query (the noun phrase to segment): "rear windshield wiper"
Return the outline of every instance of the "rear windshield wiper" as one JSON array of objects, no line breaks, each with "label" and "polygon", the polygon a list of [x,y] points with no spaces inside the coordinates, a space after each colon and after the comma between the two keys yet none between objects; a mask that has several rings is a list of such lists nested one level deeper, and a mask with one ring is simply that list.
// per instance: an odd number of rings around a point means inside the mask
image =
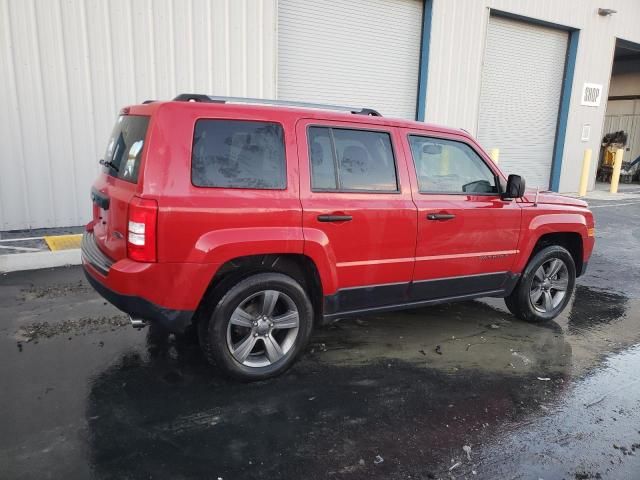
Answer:
[{"label": "rear windshield wiper", "polygon": [[119,169],[112,161],[108,160],[100,159],[99,162],[99,164],[112,169],[119,173]]}]

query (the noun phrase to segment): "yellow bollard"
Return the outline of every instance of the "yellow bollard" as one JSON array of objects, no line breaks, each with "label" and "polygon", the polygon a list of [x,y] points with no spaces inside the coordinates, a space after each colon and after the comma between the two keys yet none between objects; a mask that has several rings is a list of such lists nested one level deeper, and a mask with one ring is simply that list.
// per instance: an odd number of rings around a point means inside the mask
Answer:
[{"label": "yellow bollard", "polygon": [[582,171],[580,179],[578,194],[581,198],[586,195],[588,183],[589,175],[592,153],[592,149],[585,149],[583,158]]},{"label": "yellow bollard", "polygon": [[621,171],[621,167],[622,163],[624,150],[622,149],[617,149],[616,151],[611,182],[610,193],[614,193],[614,194],[618,192],[619,179]]},{"label": "yellow bollard", "polygon": [[494,148],[490,150],[490,157],[495,164],[498,164],[499,162],[499,154],[500,150],[498,148]]}]

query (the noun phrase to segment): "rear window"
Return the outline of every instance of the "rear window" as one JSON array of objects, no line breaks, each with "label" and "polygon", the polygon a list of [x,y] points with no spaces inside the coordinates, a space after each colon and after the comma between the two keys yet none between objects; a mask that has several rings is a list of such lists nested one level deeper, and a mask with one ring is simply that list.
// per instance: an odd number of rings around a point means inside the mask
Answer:
[{"label": "rear window", "polygon": [[107,147],[104,159],[105,166],[104,171],[110,175],[132,183],[137,183],[140,165],[144,143],[149,121],[149,116],[122,115],[118,119],[115,125]]},{"label": "rear window", "polygon": [[276,123],[232,120],[216,120],[204,119],[196,121],[192,152],[192,182],[195,186],[210,187],[260,189],[282,189],[286,188],[284,135],[282,126]]}]

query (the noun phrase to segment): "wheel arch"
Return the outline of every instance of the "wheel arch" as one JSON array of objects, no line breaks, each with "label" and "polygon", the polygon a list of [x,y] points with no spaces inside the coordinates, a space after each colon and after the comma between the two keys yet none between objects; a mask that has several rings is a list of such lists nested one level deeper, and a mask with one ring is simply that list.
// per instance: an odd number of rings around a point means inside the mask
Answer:
[{"label": "wheel arch", "polygon": [[583,254],[584,250],[583,239],[580,233],[573,231],[553,232],[545,233],[539,236],[533,245],[523,267],[524,269],[533,256],[546,247],[556,245],[565,248],[571,255],[574,261],[576,272],[576,276],[580,276],[583,271],[583,263],[584,265]]},{"label": "wheel arch", "polygon": [[542,248],[549,245],[559,245],[567,249],[571,254],[576,266],[576,271],[578,276],[582,274],[586,265],[584,260],[585,252],[585,242],[589,234],[587,220],[583,214],[578,212],[557,211],[553,210],[545,211],[536,211],[527,208],[523,215],[523,233],[519,247],[520,253],[514,265],[514,272],[521,273],[526,267],[532,257]]},{"label": "wheel arch", "polygon": [[314,323],[318,324],[322,320],[323,286],[319,271],[314,261],[307,255],[295,253],[272,253],[270,254],[247,255],[234,258],[227,261],[220,266],[213,276],[195,313],[193,322],[197,323],[202,316],[208,313],[210,305],[217,302],[230,287],[243,279],[255,274],[269,272],[285,274],[291,277],[299,283],[308,294],[314,310]]}]

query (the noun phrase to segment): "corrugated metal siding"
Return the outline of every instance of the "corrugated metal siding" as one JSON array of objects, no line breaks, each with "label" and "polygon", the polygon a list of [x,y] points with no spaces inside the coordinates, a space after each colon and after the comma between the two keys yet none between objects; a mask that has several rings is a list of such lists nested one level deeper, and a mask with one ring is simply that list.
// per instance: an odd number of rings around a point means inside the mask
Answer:
[{"label": "corrugated metal siding", "polygon": [[203,92],[212,94],[271,98],[275,97],[276,0],[0,0],[0,197],[0,230],[79,225],[87,221],[90,215],[89,189],[98,170],[97,161],[101,156],[119,108],[151,98],[168,99],[181,92]]},{"label": "corrugated metal siding", "polygon": [[[560,184],[560,191],[577,191],[584,147],[598,151],[606,107],[606,101],[598,108],[580,106],[581,85],[586,82],[604,84],[603,98],[607,98],[613,53],[616,36],[640,44],[640,30],[637,25],[640,14],[640,3],[636,0],[608,0],[606,5],[596,0],[539,0],[527,2],[512,0],[434,0],[426,107],[426,121],[464,128],[477,135],[478,130],[479,108],[483,56],[490,8],[580,29],[580,35],[563,158],[563,166]],[[582,124],[591,124],[591,138],[589,142],[581,142]],[[608,18],[597,15],[597,8],[606,6],[619,12]],[[596,166],[594,161],[591,179],[595,179]]]},{"label": "corrugated metal siding", "polygon": [[280,0],[278,15],[278,97],[283,99],[377,108],[383,115],[415,119],[417,95],[423,0],[352,0],[347,2],[340,0]]},{"label": "corrugated metal siding", "polygon": [[568,40],[567,32],[495,16],[491,16],[488,26],[481,85],[479,120],[477,138],[486,149],[500,145],[500,163],[506,170],[518,172],[526,178],[527,187],[549,188],[550,175]]}]

